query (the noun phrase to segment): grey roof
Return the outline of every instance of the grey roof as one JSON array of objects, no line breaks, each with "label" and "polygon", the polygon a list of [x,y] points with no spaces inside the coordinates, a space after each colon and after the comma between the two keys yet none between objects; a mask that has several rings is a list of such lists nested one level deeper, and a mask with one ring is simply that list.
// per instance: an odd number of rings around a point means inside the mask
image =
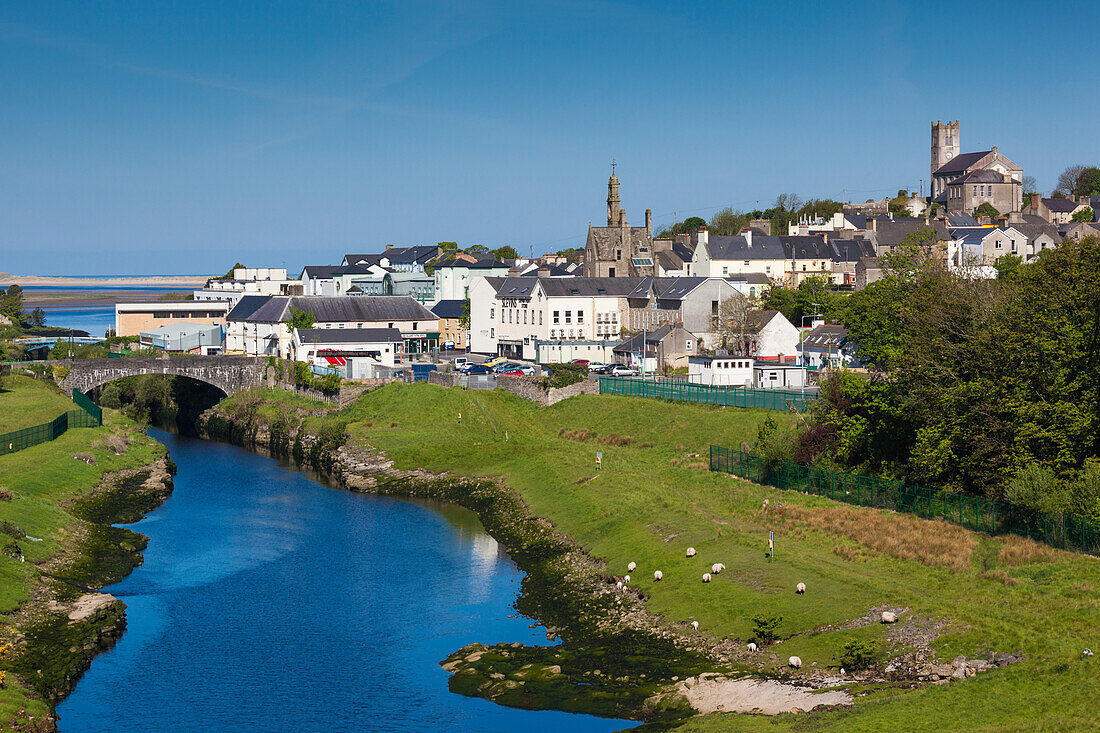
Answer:
[{"label": "grey roof", "polygon": [[844,214],[844,218],[857,229],[865,229],[867,224],[868,217],[864,215]]},{"label": "grey roof", "polygon": [[977,226],[978,222],[976,218],[969,214],[961,212],[947,212],[947,218],[949,226],[954,227]]},{"label": "grey roof", "polygon": [[404,341],[400,330],[395,328],[383,328],[323,329],[309,328],[311,329],[297,329],[299,339],[303,344],[356,343],[398,343]]},{"label": "grey roof", "polygon": [[828,244],[833,251],[832,258],[833,262],[855,262],[864,257],[874,256],[875,252],[874,246],[868,239],[829,239]]},{"label": "grey roof", "polygon": [[661,251],[656,254],[656,258],[661,268],[665,270],[679,270],[683,268],[684,264],[684,260],[671,251]]},{"label": "grey roof", "polygon": [[746,319],[745,328],[746,332],[751,333],[757,333],[761,330],[777,316],[782,317],[779,311],[775,310],[756,310],[749,313]]},{"label": "grey roof", "polygon": [[334,266],[328,265],[321,265],[319,266],[306,266],[303,268],[302,275],[311,279],[330,279],[337,270],[343,270],[343,265],[338,265]]},{"label": "grey roof", "polygon": [[496,257],[488,256],[490,257],[480,258],[475,262],[471,262],[463,259],[452,257],[436,261],[433,265],[436,269],[445,268],[486,269],[503,268],[508,268],[507,264],[494,258]]},{"label": "grey roof", "polygon": [[533,293],[535,286],[540,282],[537,278],[517,277],[490,277],[485,279],[496,291],[498,297],[529,299]]},{"label": "grey roof", "polygon": [[[265,296],[265,302],[245,314],[243,310],[240,316],[234,316],[241,303],[227,316],[227,320],[274,323],[288,320],[291,308],[298,308],[310,313],[320,322],[357,322],[419,320],[432,321],[437,317],[409,296],[373,296],[341,296],[335,297],[313,296]],[[245,295],[242,302],[250,297]]]},{"label": "grey roof", "polygon": [[637,297],[648,297],[648,282],[653,278],[639,277],[582,277],[580,278],[543,278],[538,280],[548,296],[616,296],[625,297],[630,296],[643,286],[646,290],[645,296],[633,296]]},{"label": "grey roof", "polygon": [[343,261],[348,265],[363,264],[370,265],[379,263],[382,258],[386,258],[393,264],[411,264],[417,262],[424,262],[435,256],[438,252],[438,245],[424,245],[420,246],[408,246],[392,247],[380,253],[372,254],[346,254]]},{"label": "grey roof", "polygon": [[949,185],[957,185],[975,183],[1006,183],[1006,177],[1002,174],[990,169],[976,169],[952,181]]},{"label": "grey roof", "polygon": [[1029,242],[1033,241],[1044,234],[1048,236],[1056,243],[1060,242],[1062,237],[1058,230],[1058,227],[1047,222],[1043,221],[1042,223],[1035,223],[1011,224],[1010,226],[1026,236]]},{"label": "grey roof", "polygon": [[1037,214],[1022,214],[1024,221],[1029,224],[1042,225],[1047,225],[1051,223],[1045,218]]},{"label": "grey roof", "polygon": [[785,254],[782,242],[778,236],[764,236],[753,234],[750,247],[748,239],[745,235],[723,236],[708,236],[707,250],[712,260],[770,260],[785,259]]},{"label": "grey roof", "polygon": [[254,295],[243,295],[226,316],[226,320],[241,321],[246,320],[269,301],[272,296]]},{"label": "grey roof", "polygon": [[439,318],[461,318],[465,309],[466,301],[458,299],[452,299],[450,300],[441,300],[431,307],[431,311]]},{"label": "grey roof", "polygon": [[612,350],[615,353],[629,353],[641,350],[643,336],[644,337],[646,346],[657,345],[674,330],[675,326],[667,324],[664,324],[650,331],[638,332],[615,345]]},{"label": "grey roof", "polygon": [[747,284],[771,285],[773,280],[763,273],[752,272],[726,276],[724,279],[731,282],[743,282]]},{"label": "grey roof", "polygon": [[948,161],[935,171],[933,175],[937,175],[963,172],[992,152],[992,150],[978,152],[961,154]]},{"label": "grey roof", "polygon": [[926,225],[923,219],[905,219],[894,221],[883,221],[878,223],[874,236],[879,247],[892,247],[897,245],[910,233],[929,229],[935,231],[940,238],[947,239],[947,229],[941,221],[936,221]]},{"label": "grey roof", "polygon": [[1053,212],[1064,213],[1070,213],[1082,205],[1072,200],[1064,198],[1043,198],[1042,203]]},{"label": "grey roof", "polygon": [[836,350],[847,339],[848,331],[843,326],[837,325],[824,324],[814,328],[805,334],[802,341],[802,349],[813,351],[821,351]]}]

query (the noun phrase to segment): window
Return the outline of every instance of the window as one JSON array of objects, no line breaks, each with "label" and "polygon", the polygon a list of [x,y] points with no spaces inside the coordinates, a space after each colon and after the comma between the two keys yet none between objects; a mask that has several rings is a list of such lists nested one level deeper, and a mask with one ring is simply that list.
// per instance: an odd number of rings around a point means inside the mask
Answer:
[{"label": "window", "polygon": [[552,323],[556,325],[559,324],[559,311],[556,310],[552,312]]},{"label": "window", "polygon": [[616,276],[616,272],[614,267],[610,267],[609,270],[609,275],[607,276],[612,277],[612,278]]},{"label": "window", "polygon": [[722,269],[722,273],[723,275],[727,275],[728,273],[728,268],[727,266],[723,266]]},{"label": "window", "polygon": [[750,262],[751,261],[748,260],[744,261],[744,265],[747,267],[748,266],[750,266]]},{"label": "window", "polygon": [[565,317],[564,322],[569,325],[572,321],[571,319],[572,315],[572,311],[566,310],[565,313]]},{"label": "window", "polygon": [[523,312],[523,322],[526,326],[527,322],[527,312],[525,309]]},{"label": "window", "polygon": [[543,323],[543,315],[542,311],[539,311],[539,325],[541,326]]},{"label": "window", "polygon": [[578,311],[577,314],[577,323],[579,324],[583,324],[584,322],[584,316],[583,311]]},{"label": "window", "polygon": [[412,327],[413,331],[418,330],[418,322],[413,322]]},{"label": "window", "polygon": [[494,318],[494,310],[495,310],[492,306],[490,309],[490,319],[493,320]]},{"label": "window", "polygon": [[973,196],[977,197],[978,195],[978,186],[974,186],[973,189]]},{"label": "window", "polygon": [[691,339],[687,339],[685,346],[685,351],[689,352],[692,351],[693,347],[693,343]]},{"label": "window", "polygon": [[490,331],[491,338],[495,338],[495,328],[491,328]]}]

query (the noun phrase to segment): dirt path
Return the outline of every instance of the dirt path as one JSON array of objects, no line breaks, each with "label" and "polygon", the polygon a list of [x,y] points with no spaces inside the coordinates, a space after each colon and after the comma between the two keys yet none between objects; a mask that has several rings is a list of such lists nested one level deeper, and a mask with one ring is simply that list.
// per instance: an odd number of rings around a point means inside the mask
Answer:
[{"label": "dirt path", "polygon": [[852,697],[843,691],[816,692],[812,689],[774,680],[747,678],[732,679],[719,676],[704,675],[681,682],[678,689],[700,714],[716,712],[757,713],[769,715],[792,712],[807,712],[820,705],[851,705]]}]

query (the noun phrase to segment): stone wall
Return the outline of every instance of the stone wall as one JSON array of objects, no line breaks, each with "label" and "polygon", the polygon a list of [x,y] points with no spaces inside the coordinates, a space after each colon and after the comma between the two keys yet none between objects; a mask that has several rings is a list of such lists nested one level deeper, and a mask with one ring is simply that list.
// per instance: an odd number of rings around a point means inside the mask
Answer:
[{"label": "stone wall", "polygon": [[74,360],[68,374],[60,386],[66,391],[76,388],[84,392],[118,378],[139,375],[157,374],[188,377],[214,385],[229,395],[241,389],[262,385],[267,360],[262,357],[211,357],[181,356],[176,357],[135,357]]},{"label": "stone wall", "polygon": [[429,373],[428,379],[429,383],[447,387],[457,387],[461,385],[461,380],[462,374],[458,372],[453,372],[445,373],[437,370]]},{"label": "stone wall", "polygon": [[569,398],[583,394],[599,394],[599,389],[598,380],[591,378],[565,387],[549,389],[545,405],[552,405]]}]

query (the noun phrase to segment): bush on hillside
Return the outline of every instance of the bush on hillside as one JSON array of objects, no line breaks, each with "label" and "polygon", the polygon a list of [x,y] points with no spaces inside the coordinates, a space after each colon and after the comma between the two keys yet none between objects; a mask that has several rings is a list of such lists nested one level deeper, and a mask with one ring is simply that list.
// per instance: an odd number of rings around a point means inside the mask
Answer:
[{"label": "bush on hillside", "polygon": [[782,621],[782,615],[760,613],[753,616],[751,620],[753,625],[753,640],[762,646],[767,645],[775,641],[778,637],[777,629]]},{"label": "bush on hillside", "polygon": [[846,669],[860,670],[870,667],[877,661],[878,647],[873,641],[853,640],[846,641],[842,648],[838,660],[840,666]]},{"label": "bush on hillside", "polygon": [[544,384],[549,388],[559,388],[571,385],[582,381],[588,378],[589,374],[587,365],[562,364],[547,364],[543,366],[552,372],[551,376],[544,379]]}]

